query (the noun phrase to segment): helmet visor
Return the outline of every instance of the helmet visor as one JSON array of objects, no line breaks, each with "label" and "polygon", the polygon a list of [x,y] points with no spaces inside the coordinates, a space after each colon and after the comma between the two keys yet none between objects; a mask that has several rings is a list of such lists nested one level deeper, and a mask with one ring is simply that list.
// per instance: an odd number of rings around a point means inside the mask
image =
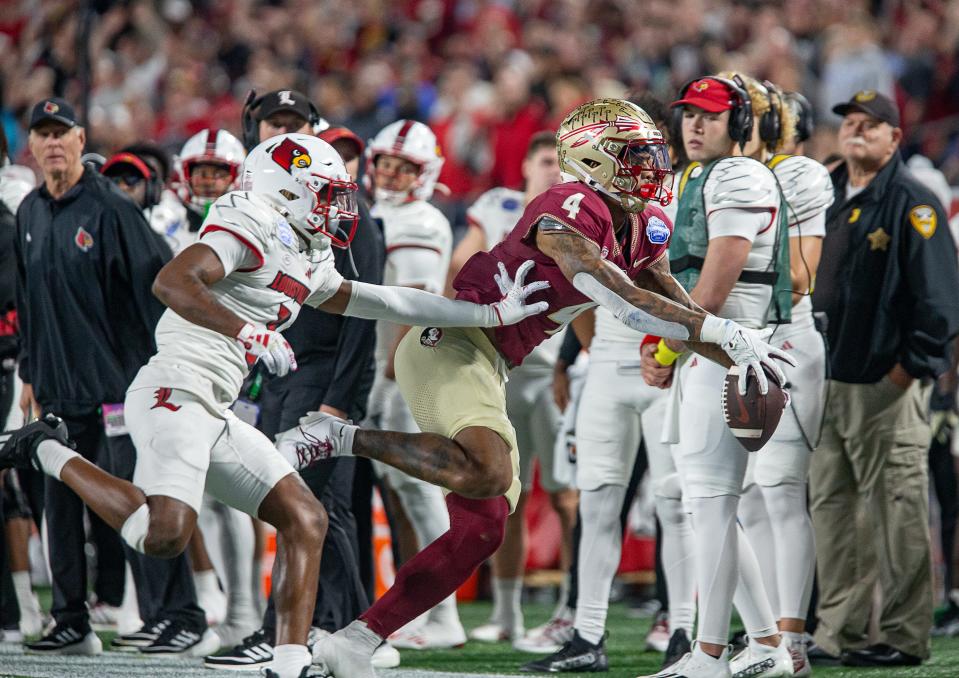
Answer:
[{"label": "helmet visor", "polygon": [[662,141],[634,140],[627,143],[619,155],[617,176],[635,179],[633,190],[624,191],[645,201],[658,200],[663,206],[668,205],[672,198],[671,188],[673,174],[666,144]]},{"label": "helmet visor", "polygon": [[315,195],[315,205],[308,219],[314,233],[324,235],[330,239],[333,245],[343,248],[347,248],[355,235],[359,217],[357,202],[357,185],[350,181],[328,178],[321,175],[312,174],[307,186]]}]

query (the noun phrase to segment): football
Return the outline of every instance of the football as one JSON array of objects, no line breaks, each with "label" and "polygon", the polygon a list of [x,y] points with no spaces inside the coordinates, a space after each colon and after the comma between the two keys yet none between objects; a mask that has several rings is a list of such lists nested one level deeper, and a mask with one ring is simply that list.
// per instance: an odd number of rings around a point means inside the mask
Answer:
[{"label": "football", "polygon": [[754,374],[750,373],[747,379],[747,391],[745,395],[740,395],[738,389],[739,367],[734,365],[729,370],[726,376],[722,398],[723,411],[726,423],[737,440],[750,452],[758,451],[766,444],[776,430],[784,410],[789,401],[788,392],[768,368],[763,367],[769,383],[767,395],[760,394],[759,384]]}]

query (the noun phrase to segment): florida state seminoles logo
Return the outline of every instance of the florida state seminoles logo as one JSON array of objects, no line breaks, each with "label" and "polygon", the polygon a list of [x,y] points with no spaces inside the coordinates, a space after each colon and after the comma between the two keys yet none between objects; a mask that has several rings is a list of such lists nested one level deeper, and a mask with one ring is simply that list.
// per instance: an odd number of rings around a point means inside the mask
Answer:
[{"label": "florida state seminoles logo", "polygon": [[270,154],[274,161],[282,167],[289,173],[294,169],[303,169],[311,166],[312,160],[306,148],[287,137],[283,139],[281,143],[274,147]]}]

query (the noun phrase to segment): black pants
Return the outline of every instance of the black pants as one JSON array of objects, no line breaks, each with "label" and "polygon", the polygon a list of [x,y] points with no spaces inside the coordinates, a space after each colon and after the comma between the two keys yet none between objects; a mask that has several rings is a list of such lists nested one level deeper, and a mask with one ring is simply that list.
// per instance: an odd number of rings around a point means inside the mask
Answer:
[{"label": "black pants", "polygon": [[[322,553],[319,583],[313,625],[332,632],[344,627],[370,606],[359,575],[357,529],[351,507],[352,487],[355,459],[341,458],[320,462],[302,475],[303,479],[312,492],[323,504],[329,516],[328,530]],[[261,403],[261,431],[271,439],[278,433],[296,426],[300,417],[317,408],[323,389],[311,384],[296,385],[277,380],[270,382],[263,392]],[[276,630],[275,609],[271,595],[264,620],[264,628],[269,634]],[[361,413],[349,412],[356,421]]]},{"label": "black pants", "polygon": [[[17,628],[20,617],[19,607],[16,600],[12,577],[8,562],[4,510],[4,502],[0,498],[0,632],[5,628]],[[6,421],[12,406],[14,375],[13,371],[0,368],[0,430],[4,429]],[[4,492],[0,485],[0,495]],[[8,474],[16,471],[8,470]]]},{"label": "black pants", "polygon": [[[119,604],[122,597],[124,574],[124,557],[130,564],[136,586],[141,618],[145,622],[167,618],[176,619],[197,631],[205,628],[205,614],[197,604],[191,569],[186,554],[170,559],[152,558],[139,553],[123,543],[120,536],[90,511],[91,536],[99,536],[98,571],[98,597],[102,593],[111,604]],[[87,578],[83,504],[79,497],[63,483],[47,476],[45,490],[45,507],[49,539],[49,554],[53,586],[53,606],[51,612],[57,623],[88,627],[88,614],[86,604]],[[64,418],[79,453],[108,472],[122,479],[131,480],[137,454],[129,436],[106,437],[99,414],[92,413],[88,416]],[[114,596],[118,587],[120,599],[115,602],[106,596]]]},{"label": "black pants", "polygon": [[955,433],[950,424],[944,424],[934,434],[928,455],[928,461],[936,498],[940,508],[940,541],[945,565],[944,576],[944,587],[946,595],[959,584],[954,569],[957,517],[959,517],[959,481],[957,481],[956,462],[951,453],[952,438]]}]

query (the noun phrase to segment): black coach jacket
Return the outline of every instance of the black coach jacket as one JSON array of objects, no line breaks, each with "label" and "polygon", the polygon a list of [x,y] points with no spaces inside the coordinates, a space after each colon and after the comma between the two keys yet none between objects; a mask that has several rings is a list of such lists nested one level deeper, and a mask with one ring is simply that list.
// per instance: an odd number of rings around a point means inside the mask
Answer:
[{"label": "black coach jacket", "polygon": [[876,383],[898,362],[915,378],[935,377],[949,368],[952,338],[959,332],[959,276],[956,246],[951,236],[945,211],[936,197],[907,170],[898,152],[861,193],[845,200],[848,172],[844,163],[831,173],[837,199],[827,212],[826,234],[813,295],[814,309],[827,312],[831,378],[846,383]]},{"label": "black coach jacket", "polygon": [[21,338],[20,377],[33,386],[35,396],[44,410],[70,417],[93,413],[101,404],[123,402],[127,386],[156,349],[153,331],[165,307],[151,294],[152,283],[160,268],[171,258],[170,249],[148,224],[138,207],[107,179],[87,167],[79,183],[56,201],[43,184],[24,199],[17,213],[17,306]]}]

